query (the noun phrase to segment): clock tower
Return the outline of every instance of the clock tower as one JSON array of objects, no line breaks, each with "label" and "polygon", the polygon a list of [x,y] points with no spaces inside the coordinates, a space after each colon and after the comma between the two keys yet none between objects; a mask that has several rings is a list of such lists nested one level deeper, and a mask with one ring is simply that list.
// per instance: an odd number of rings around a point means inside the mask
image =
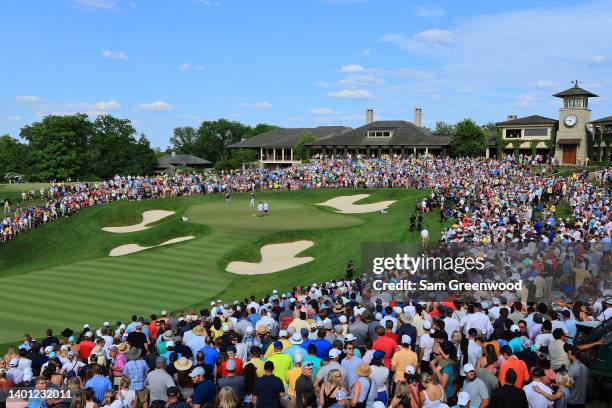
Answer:
[{"label": "clock tower", "polygon": [[576,80],[573,87],[553,95],[555,97],[562,98],[563,104],[559,111],[559,130],[558,128],[555,150],[555,157],[560,164],[570,165],[578,163],[584,163],[588,153],[588,131],[586,126],[591,120],[591,111],[588,107],[588,98],[598,96],[578,86],[578,80]]}]

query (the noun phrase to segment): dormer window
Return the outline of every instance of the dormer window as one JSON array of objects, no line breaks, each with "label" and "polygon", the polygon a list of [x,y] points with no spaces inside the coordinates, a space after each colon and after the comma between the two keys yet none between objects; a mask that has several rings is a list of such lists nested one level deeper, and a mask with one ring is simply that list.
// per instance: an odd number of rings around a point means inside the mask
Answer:
[{"label": "dormer window", "polygon": [[367,132],[367,137],[370,138],[388,138],[392,136],[392,132],[388,130],[373,130]]}]

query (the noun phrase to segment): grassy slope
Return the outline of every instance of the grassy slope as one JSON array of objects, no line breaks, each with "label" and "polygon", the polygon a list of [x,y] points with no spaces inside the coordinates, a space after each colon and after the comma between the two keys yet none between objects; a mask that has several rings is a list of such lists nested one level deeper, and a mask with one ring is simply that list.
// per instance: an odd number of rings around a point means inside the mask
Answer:
[{"label": "grassy slope", "polygon": [[[261,295],[274,288],[286,290],[295,285],[342,276],[347,259],[352,258],[358,267],[360,242],[418,241],[418,233],[408,234],[406,230],[408,214],[413,210],[415,199],[426,193],[406,190],[378,190],[363,202],[390,199],[399,200],[387,215],[374,214],[344,215],[335,214],[329,209],[311,205],[335,196],[363,192],[327,191],[258,194],[257,198],[270,202],[271,216],[266,218],[253,217],[253,210],[247,207],[247,195],[235,195],[231,209],[226,209],[221,196],[116,203],[102,207],[86,209],[77,216],[54,222],[0,247],[0,285],[8,290],[0,303],[0,326],[7,329],[0,332],[0,342],[18,339],[26,330],[38,335],[47,326],[59,329],[88,321],[95,326],[106,320],[124,319],[133,312],[145,315],[164,309],[175,310],[191,305],[207,305],[209,300],[221,296],[225,301],[254,294]],[[260,244],[271,242],[288,242],[296,239],[312,239],[316,244],[302,254],[314,256],[315,261],[290,270],[268,275],[238,277],[223,270],[227,262],[234,259],[258,260]],[[100,230],[101,226],[134,224],[141,220],[140,214],[146,209],[174,209],[177,214],[159,222],[155,228],[132,234],[110,234]],[[189,234],[199,236],[192,241],[118,258],[107,258],[108,251],[115,246],[133,242],[149,246],[173,237]],[[424,219],[434,238],[439,234],[440,226],[433,214]],[[179,216],[183,213],[193,219],[191,223],[182,223]],[[70,299],[74,302],[58,302],[57,298]]]}]

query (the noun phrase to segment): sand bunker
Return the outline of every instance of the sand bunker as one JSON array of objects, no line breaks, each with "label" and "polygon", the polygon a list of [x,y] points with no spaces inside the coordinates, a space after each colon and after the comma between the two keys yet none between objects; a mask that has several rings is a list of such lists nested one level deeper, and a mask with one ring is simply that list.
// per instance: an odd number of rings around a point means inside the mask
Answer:
[{"label": "sand bunker", "polygon": [[374,203],[364,204],[352,204],[358,201],[369,197],[369,194],[356,194],[358,195],[344,196],[339,196],[322,203],[318,203],[315,205],[322,205],[332,207],[337,209],[336,213],[342,213],[351,214],[377,212],[387,208],[392,204],[396,202],[395,200],[386,201],[382,201]]},{"label": "sand bunker", "polygon": [[144,247],[137,244],[128,244],[124,245],[114,248],[109,252],[109,256],[114,257],[126,255],[138,252],[152,248],[168,245],[185,241],[190,240],[194,238],[194,236],[186,236],[182,237],[179,237],[168,240],[156,246]]},{"label": "sand bunker", "polygon": [[141,223],[133,225],[128,226],[116,227],[107,227],[101,228],[105,231],[115,233],[125,233],[136,232],[151,228],[147,226],[147,225],[158,221],[169,216],[174,214],[174,211],[156,210],[152,210],[143,212],[143,219]]},{"label": "sand bunker", "polygon": [[237,274],[246,275],[267,274],[281,271],[295,267],[312,261],[315,258],[309,257],[296,257],[296,255],[314,245],[313,241],[304,240],[287,243],[266,245],[261,248],[261,256],[262,260],[258,263],[254,263],[235,261],[228,264],[226,271]]}]

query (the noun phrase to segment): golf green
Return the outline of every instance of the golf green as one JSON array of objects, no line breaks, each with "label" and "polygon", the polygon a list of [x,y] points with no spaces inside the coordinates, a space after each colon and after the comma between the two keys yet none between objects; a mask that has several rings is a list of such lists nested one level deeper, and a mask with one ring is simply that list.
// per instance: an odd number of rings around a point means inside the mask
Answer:
[{"label": "golf green", "polygon": [[[162,311],[207,306],[211,299],[220,298],[227,302],[253,295],[261,296],[274,289],[287,290],[296,285],[342,277],[347,260],[352,259],[358,269],[361,242],[393,242],[418,241],[418,232],[407,233],[407,216],[414,210],[416,199],[424,196],[424,191],[387,189],[383,190],[330,190],[257,193],[256,201],[267,201],[270,209],[269,217],[257,217],[247,194],[235,194],[228,208],[222,196],[203,196],[116,203],[84,209],[77,215],[52,222],[0,246],[0,286],[3,291],[0,303],[0,343],[16,342],[25,332],[39,338],[47,327],[59,331],[67,326],[77,330],[84,322],[98,328],[104,321],[125,321],[132,313],[145,316]],[[314,245],[298,255],[314,257],[313,261],[291,269],[270,274],[245,276],[226,272],[225,267],[231,261],[259,262],[261,246],[270,243],[292,242],[303,239],[313,241]],[[337,196],[370,193],[361,203],[396,200],[387,213],[337,214],[331,208],[314,205]],[[129,225],[140,223],[144,211],[154,209],[173,210],[175,214],[157,222],[144,231],[122,234],[102,231],[101,227]],[[193,235],[196,239],[119,257],[108,257],[109,251],[118,246],[133,243],[148,247],[185,235]],[[425,224],[435,238],[443,226],[437,222],[435,213],[425,216]],[[180,217],[188,217],[189,221],[183,222]]]}]

